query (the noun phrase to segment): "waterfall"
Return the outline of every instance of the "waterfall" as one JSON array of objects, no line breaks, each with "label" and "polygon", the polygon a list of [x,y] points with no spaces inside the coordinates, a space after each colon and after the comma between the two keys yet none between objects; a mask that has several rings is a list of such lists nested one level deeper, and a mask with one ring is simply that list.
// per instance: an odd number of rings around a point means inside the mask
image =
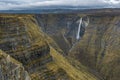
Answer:
[{"label": "waterfall", "polygon": [[79,40],[80,38],[80,34],[82,22],[82,18],[81,17],[80,21],[77,34],[76,39]]}]

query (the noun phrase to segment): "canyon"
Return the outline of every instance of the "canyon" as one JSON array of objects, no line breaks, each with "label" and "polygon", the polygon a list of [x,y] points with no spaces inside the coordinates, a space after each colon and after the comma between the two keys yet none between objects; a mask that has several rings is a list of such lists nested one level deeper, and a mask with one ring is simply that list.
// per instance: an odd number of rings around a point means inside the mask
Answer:
[{"label": "canyon", "polygon": [[100,13],[90,13],[86,14],[86,13],[82,14],[84,13],[51,14],[0,14],[0,79],[3,80],[119,80],[120,78],[120,62],[119,64],[120,58],[120,16],[118,12],[118,14],[108,13],[107,14],[103,12],[102,15],[100,11]]}]

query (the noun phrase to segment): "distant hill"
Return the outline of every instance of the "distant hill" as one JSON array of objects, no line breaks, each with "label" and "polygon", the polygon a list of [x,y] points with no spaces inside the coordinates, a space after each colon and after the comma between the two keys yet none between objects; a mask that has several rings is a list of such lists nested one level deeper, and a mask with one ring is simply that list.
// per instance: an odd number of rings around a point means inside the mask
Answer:
[{"label": "distant hill", "polygon": [[99,7],[95,8],[89,7],[89,8],[86,6],[82,7],[84,6],[77,7],[73,7],[69,6],[71,7],[67,6],[56,7],[50,6],[52,7],[46,7],[34,8],[30,9],[18,10],[0,10],[0,13],[20,13],[24,14],[28,13],[26,14],[32,13],[41,14],[45,13],[43,14],[52,13],[104,13],[102,12],[108,13],[112,13],[110,12],[114,13],[112,12],[116,13],[120,13],[120,8],[101,8]]}]

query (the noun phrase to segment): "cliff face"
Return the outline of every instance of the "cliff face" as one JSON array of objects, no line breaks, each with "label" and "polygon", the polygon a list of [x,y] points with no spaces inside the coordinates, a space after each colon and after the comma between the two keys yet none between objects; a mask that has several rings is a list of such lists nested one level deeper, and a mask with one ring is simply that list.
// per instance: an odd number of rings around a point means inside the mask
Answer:
[{"label": "cliff face", "polygon": [[[74,46],[74,44],[80,40],[78,39],[77,38],[78,28],[79,28],[78,26],[80,25],[81,15],[79,14],[44,14],[40,15],[36,15],[36,19],[37,19],[39,25],[40,25],[42,30],[55,40],[55,41],[64,52],[66,54],[68,53],[72,46]],[[81,38],[84,35],[85,29],[88,25],[89,23],[89,18],[87,16],[83,16],[82,18],[82,22],[80,30],[81,30],[79,34],[78,34]]]},{"label": "cliff face", "polygon": [[[58,45],[64,52],[64,54],[77,60],[83,64],[83,65],[88,66],[88,68],[92,69],[92,72],[96,74],[97,72],[106,80],[119,80],[120,78],[120,66],[119,62],[120,58],[120,16],[112,13],[108,14],[101,13],[99,14],[88,14],[84,15],[80,14],[49,14],[37,15],[36,17],[38,21],[39,25],[41,25],[43,31],[53,38]],[[81,38],[80,40],[76,40],[76,36],[78,29],[79,24],[77,23],[82,16],[83,20],[83,24],[82,24],[84,27],[81,28],[81,30],[80,34]],[[85,26],[85,21],[86,22],[88,23],[88,26]],[[89,21],[87,21],[87,18],[89,18]]]},{"label": "cliff face", "polygon": [[[78,68],[73,65],[74,59],[71,63],[69,58],[68,60],[65,56],[61,55],[65,53],[63,51],[60,47],[59,49],[59,46],[52,38],[42,31],[41,27],[39,27],[35,17],[34,15],[11,15],[8,14],[4,15],[0,15],[0,49],[4,51],[5,52],[13,58],[18,61],[23,65],[22,69],[27,71],[30,76],[26,78],[23,78],[26,76],[20,76],[22,77],[18,78],[20,74],[9,74],[16,77],[12,80],[31,80],[29,79],[36,80],[86,80],[84,79],[91,80],[99,80],[97,77],[92,74],[83,66],[77,62],[80,67]],[[5,72],[3,68],[0,68],[3,72],[1,73],[0,74],[1,75],[5,76],[4,73]],[[1,62],[2,64],[7,62],[1,61]],[[4,65],[6,68],[8,64],[4,64]],[[7,58],[5,58],[6,60],[11,61]],[[12,64],[16,64],[16,62],[12,61],[14,63]],[[7,77],[6,79],[2,79],[4,80],[8,80]],[[22,70],[20,70],[15,71],[18,72]],[[12,68],[13,67],[9,68],[8,69],[8,70]],[[8,73],[5,74],[9,75]],[[23,73],[24,75],[24,70]],[[25,74],[27,74],[26,72]]]}]

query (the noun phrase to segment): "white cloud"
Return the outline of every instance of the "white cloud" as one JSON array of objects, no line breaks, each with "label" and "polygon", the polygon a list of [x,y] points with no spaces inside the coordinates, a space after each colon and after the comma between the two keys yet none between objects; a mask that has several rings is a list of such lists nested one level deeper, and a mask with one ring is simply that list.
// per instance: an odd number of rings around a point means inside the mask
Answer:
[{"label": "white cloud", "polygon": [[98,7],[96,6],[107,7],[111,6],[114,7],[119,7],[120,3],[120,0],[19,0],[21,1],[15,0],[13,0],[9,1],[11,0],[6,0],[2,1],[0,0],[0,10],[4,10],[19,9],[30,8],[34,7],[47,6],[57,5],[58,6],[89,6],[87,7],[92,6],[96,7],[94,6]]},{"label": "white cloud", "polygon": [[103,1],[110,4],[114,4],[112,5],[116,4],[120,4],[120,0],[105,0]]}]

